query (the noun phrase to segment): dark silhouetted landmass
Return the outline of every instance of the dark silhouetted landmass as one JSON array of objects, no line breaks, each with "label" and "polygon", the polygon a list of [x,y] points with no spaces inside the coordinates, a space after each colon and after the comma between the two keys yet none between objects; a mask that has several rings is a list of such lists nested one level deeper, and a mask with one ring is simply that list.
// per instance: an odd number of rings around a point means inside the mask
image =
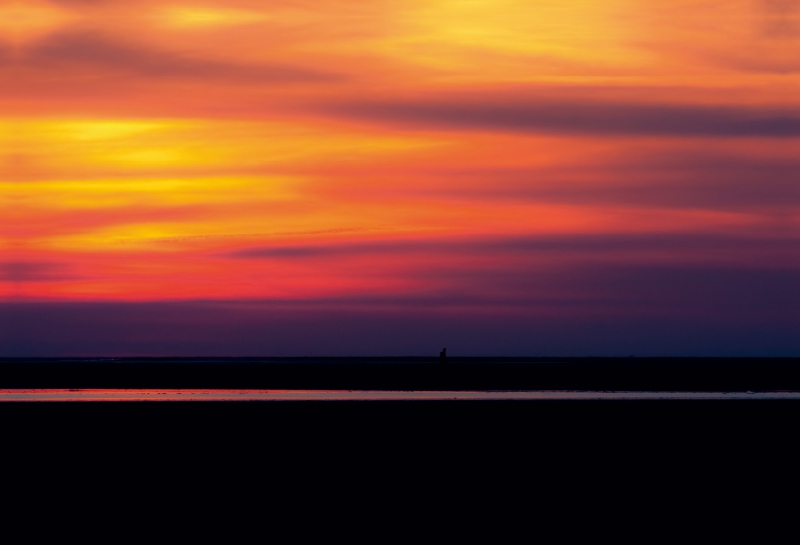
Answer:
[{"label": "dark silhouetted landmass", "polygon": [[208,358],[32,359],[0,359],[0,388],[184,388],[406,390],[613,390],[644,391],[737,391],[800,390],[800,358],[468,358],[446,357],[447,365],[440,365],[444,358]]}]

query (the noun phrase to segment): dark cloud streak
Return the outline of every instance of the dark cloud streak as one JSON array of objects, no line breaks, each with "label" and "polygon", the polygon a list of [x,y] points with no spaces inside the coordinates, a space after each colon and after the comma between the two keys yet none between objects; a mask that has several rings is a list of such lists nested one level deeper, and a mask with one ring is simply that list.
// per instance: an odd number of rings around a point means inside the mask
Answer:
[{"label": "dark cloud streak", "polygon": [[115,41],[98,34],[73,32],[54,35],[42,41],[14,61],[19,65],[30,68],[49,69],[84,67],[101,68],[105,71],[99,75],[111,75],[117,73],[130,73],[143,76],[208,79],[251,83],[327,82],[341,80],[343,76],[290,65],[272,64],[247,65],[200,59],[168,51],[161,51]]},{"label": "dark cloud streak", "polygon": [[270,246],[244,249],[222,256],[239,259],[281,259],[336,258],[365,255],[423,253],[454,255],[461,253],[537,253],[570,252],[594,253],[613,252],[671,251],[679,252],[690,251],[723,250],[729,252],[752,250],[767,251],[783,254],[787,259],[791,256],[800,257],[800,240],[792,238],[741,237],[726,235],[688,234],[607,234],[603,235],[560,235],[517,237],[483,237],[478,239],[420,240],[402,240],[370,242],[337,243],[324,245]]},{"label": "dark cloud streak", "polygon": [[33,282],[44,282],[59,281],[73,278],[65,272],[67,268],[65,264],[60,263],[40,262],[0,262],[0,282],[22,283]]},{"label": "dark cloud streak", "polygon": [[565,134],[610,135],[639,135],[701,137],[800,137],[800,110],[792,109],[660,104],[638,104],[546,101],[536,102],[455,103],[443,101],[424,102],[368,102],[340,104],[329,108],[329,112],[341,116],[364,120],[391,123],[432,130],[455,129]]}]

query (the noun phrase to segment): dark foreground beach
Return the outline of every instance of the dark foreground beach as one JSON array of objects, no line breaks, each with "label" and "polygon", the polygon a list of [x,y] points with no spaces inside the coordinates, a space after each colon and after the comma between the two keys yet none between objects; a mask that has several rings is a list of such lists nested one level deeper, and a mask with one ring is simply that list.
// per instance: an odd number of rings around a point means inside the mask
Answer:
[{"label": "dark foreground beach", "polygon": [[[675,517],[709,518],[709,507],[720,499],[742,505],[742,487],[750,487],[753,501],[780,497],[770,490],[796,471],[796,424],[800,416],[800,364],[799,360],[585,359],[448,359],[375,359],[286,359],[204,360],[195,359],[7,360],[0,363],[0,396],[51,396],[47,403],[0,403],[5,448],[1,459],[18,474],[35,475],[63,490],[91,489],[100,502],[108,502],[107,483],[154,496],[159,511],[172,514],[177,499],[218,505],[239,497],[262,518],[269,498],[307,513],[311,504],[327,510],[354,495],[362,502],[352,509],[360,521],[370,509],[406,518],[440,517],[444,506],[478,509],[485,520],[487,506],[497,506],[512,519],[539,527],[550,508],[583,524],[583,514],[610,508],[614,536],[631,521],[662,514],[669,521],[653,528],[672,527]],[[388,498],[404,498],[404,511],[386,508]],[[161,403],[118,403],[122,399],[163,398]],[[275,402],[232,402],[228,399],[256,400],[259,396]],[[91,403],[64,402],[71,396],[96,401]],[[471,521],[453,527],[471,530]],[[179,401],[193,396],[203,403]],[[405,515],[411,505],[419,514]]]},{"label": "dark foreground beach", "polygon": [[511,391],[735,392],[800,391],[800,358],[448,358],[444,361],[438,358],[137,358],[68,359],[0,359],[0,389],[195,389],[235,390],[422,391],[462,392]]}]

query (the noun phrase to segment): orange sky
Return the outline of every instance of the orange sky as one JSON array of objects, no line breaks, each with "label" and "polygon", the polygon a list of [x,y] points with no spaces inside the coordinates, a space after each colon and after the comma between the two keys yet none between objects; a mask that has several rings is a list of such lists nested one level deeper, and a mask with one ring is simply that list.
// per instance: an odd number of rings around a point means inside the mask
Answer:
[{"label": "orange sky", "polygon": [[6,300],[133,301],[438,297],[460,303],[477,298],[501,306],[527,296],[580,295],[590,288],[580,281],[531,284],[507,280],[531,274],[574,279],[604,265],[798,269],[800,222],[800,2],[793,0],[669,1],[639,0],[358,0],[92,1],[0,1],[0,297]]}]

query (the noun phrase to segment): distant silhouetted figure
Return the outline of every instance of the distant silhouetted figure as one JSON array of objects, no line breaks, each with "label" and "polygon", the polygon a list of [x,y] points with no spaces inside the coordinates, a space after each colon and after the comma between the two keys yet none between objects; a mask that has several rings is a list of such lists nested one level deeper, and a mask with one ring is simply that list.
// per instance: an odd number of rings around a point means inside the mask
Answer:
[{"label": "distant silhouetted figure", "polygon": [[444,349],[440,352],[440,363],[446,363],[447,359],[446,350],[446,348],[442,348]]}]

